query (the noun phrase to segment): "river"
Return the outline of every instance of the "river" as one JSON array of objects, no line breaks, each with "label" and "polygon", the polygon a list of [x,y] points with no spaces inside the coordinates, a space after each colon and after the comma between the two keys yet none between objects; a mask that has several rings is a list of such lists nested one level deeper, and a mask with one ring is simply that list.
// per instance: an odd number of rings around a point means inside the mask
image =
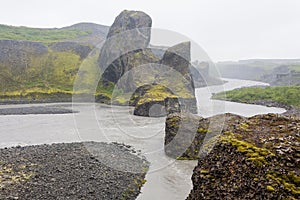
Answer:
[{"label": "river", "polygon": [[[115,106],[110,106],[99,104],[75,104],[73,105],[64,103],[62,104],[43,104],[44,106],[59,105],[65,107],[72,107],[80,112],[75,114],[43,115],[20,115],[0,116],[0,137],[1,135],[0,147],[6,147],[18,145],[29,145],[36,144],[83,141],[87,141],[91,140],[109,142],[118,142],[132,145],[135,149],[140,150],[142,155],[144,155],[151,164],[149,171],[146,176],[147,181],[143,187],[137,200],[154,200],[158,199],[171,200],[181,200],[186,198],[192,187],[191,176],[197,161],[179,161],[166,157],[163,150],[165,118],[151,118],[132,116],[132,108]],[[243,87],[247,87],[257,85],[265,85],[265,83],[250,81],[226,79],[227,83],[222,86],[215,86],[196,89],[196,93],[198,104],[199,115],[206,117],[221,113],[229,112],[247,116],[266,113],[281,113],[285,111],[284,109],[237,103],[214,100],[211,100],[211,93]],[[24,106],[34,106],[32,105],[1,105],[0,108]],[[121,166],[115,166],[118,170],[122,170]]]}]

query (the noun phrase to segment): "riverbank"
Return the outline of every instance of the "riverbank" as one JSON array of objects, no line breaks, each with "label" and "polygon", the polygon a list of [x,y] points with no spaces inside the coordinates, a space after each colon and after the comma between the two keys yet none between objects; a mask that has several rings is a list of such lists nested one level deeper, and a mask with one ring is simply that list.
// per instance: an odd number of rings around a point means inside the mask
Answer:
[{"label": "riverbank", "polygon": [[270,100],[255,100],[257,101],[250,102],[248,103],[252,104],[265,106],[270,107],[284,108],[287,111],[283,113],[281,114],[287,116],[300,117],[300,109],[295,107],[294,106],[285,104]]},{"label": "riverbank", "polygon": [[300,86],[286,86],[284,87],[248,87],[217,93],[212,96],[213,99],[215,99],[235,102],[259,105],[270,107],[284,108],[286,111],[283,115],[290,116],[300,116],[300,100],[299,102]]},{"label": "riverbank", "polygon": [[[64,143],[48,145],[42,145],[8,148],[0,149],[0,198],[3,199],[66,199],[135,199],[139,193],[140,189],[143,184],[148,165],[146,160],[136,155],[132,154],[132,150],[123,145],[113,143],[113,144],[89,142],[83,143]],[[108,167],[100,160],[97,159],[100,157],[105,157],[113,162],[119,160],[130,160],[133,167],[145,172],[143,173],[134,173],[121,171]],[[119,151],[123,152],[121,158]],[[106,151],[99,151],[104,148]]]},{"label": "riverbank", "polygon": [[[163,199],[181,200],[186,198],[192,188],[191,177],[192,173],[197,161],[175,160],[168,157],[163,152],[165,132],[165,121],[160,118],[154,118],[140,117],[132,115],[133,110],[131,107],[100,104],[80,104],[59,103],[59,105],[63,105],[67,104],[66,108],[72,108],[80,112],[74,115],[70,114],[62,115],[20,115],[0,116],[0,125],[1,141],[0,146],[4,147],[20,145],[46,144],[66,142],[87,141],[97,141],[110,142],[115,141],[133,146],[135,149],[139,149],[151,164],[150,170],[146,177],[147,182],[142,188],[141,193],[137,198],[142,200]],[[215,105],[215,111],[226,112],[233,112],[245,116],[251,116],[263,113],[281,113],[284,109],[269,108],[254,105],[231,103],[233,102],[210,101],[211,92],[216,92],[223,89],[228,90],[238,87],[245,87],[262,84],[258,82],[227,79],[228,82],[222,86],[212,86],[208,88],[197,88],[196,93],[200,113],[211,116],[216,114],[210,111],[211,105]],[[1,107],[30,106],[41,106],[41,104],[31,105],[6,105]],[[226,104],[226,109],[222,110],[223,104]],[[57,106],[57,104],[48,104],[53,105]],[[41,135],[41,130],[44,130]],[[74,122],[74,116],[76,121]]]}]

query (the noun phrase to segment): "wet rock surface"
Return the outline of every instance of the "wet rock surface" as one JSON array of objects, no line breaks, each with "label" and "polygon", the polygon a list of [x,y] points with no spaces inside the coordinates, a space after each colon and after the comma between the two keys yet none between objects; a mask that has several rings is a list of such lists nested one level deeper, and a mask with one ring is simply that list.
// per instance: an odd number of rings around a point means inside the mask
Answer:
[{"label": "wet rock surface", "polygon": [[[130,149],[123,145],[91,142],[77,143],[58,144],[8,148],[0,149],[0,199],[135,199],[139,193],[140,187],[144,184],[144,179],[148,164],[144,159],[132,154]],[[127,162],[130,161],[130,166],[139,170],[144,170],[144,173],[135,173],[117,170],[109,167],[106,163],[101,161],[100,158],[110,160],[110,164],[120,164],[120,159]]]},{"label": "wet rock surface", "polygon": [[[200,151],[198,162],[192,177],[193,184],[193,188],[187,199],[300,199],[300,172],[299,168],[300,156],[300,122],[299,118],[274,114],[257,115],[249,118],[241,117],[237,115],[227,114],[204,119],[200,117],[171,115],[167,120],[166,129],[169,133],[169,137],[165,137],[168,143],[172,136],[171,133],[176,135],[176,130],[180,125],[179,121],[190,120],[191,122],[186,124],[194,125],[198,135],[205,130],[207,135],[214,135],[202,146],[202,150],[209,149],[206,153]],[[214,127],[206,129],[207,124],[213,120],[219,121],[225,116],[225,123],[213,123],[222,127],[221,135],[215,133]],[[193,141],[189,151],[198,150],[197,141]],[[196,140],[202,144],[201,137],[196,135]]]}]

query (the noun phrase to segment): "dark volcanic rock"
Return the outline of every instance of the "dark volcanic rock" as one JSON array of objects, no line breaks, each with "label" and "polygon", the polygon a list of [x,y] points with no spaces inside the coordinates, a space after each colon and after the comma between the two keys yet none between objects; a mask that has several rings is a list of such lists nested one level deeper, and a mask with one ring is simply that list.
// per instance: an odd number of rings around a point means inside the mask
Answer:
[{"label": "dark volcanic rock", "polygon": [[[104,85],[106,85],[108,82],[117,83],[121,77],[123,77],[122,81],[122,84],[119,84],[119,89],[121,89],[125,92],[129,92],[133,91],[136,86],[136,82],[133,80],[140,78],[142,79],[144,77],[136,77],[139,76],[132,71],[130,72],[133,68],[143,65],[151,63],[157,63],[160,61],[159,60],[153,53],[150,49],[140,49],[138,50],[132,51],[120,56],[120,57],[113,61],[111,65],[105,70],[102,76]],[[124,74],[126,74],[125,78],[124,76],[123,78]]]},{"label": "dark volcanic rock", "polygon": [[232,121],[236,121],[243,118],[239,116],[232,114],[219,115],[212,117],[208,118],[204,118],[199,116],[188,113],[175,113],[168,115],[166,120],[165,137],[165,151],[167,155],[173,158],[188,159],[197,159],[199,156],[200,150],[202,146],[204,138],[207,137],[206,139],[211,138],[219,134],[223,129],[227,127],[227,123],[223,124],[225,119]]},{"label": "dark volcanic rock", "polygon": [[[190,62],[191,58],[190,51],[190,42],[185,42],[174,46],[159,52],[155,49],[149,48],[152,21],[150,17],[143,12],[133,11],[123,11],[115,20],[109,31],[106,41],[102,47],[98,62],[103,72],[101,79],[102,85],[108,88],[113,86],[119,90],[123,91],[127,96],[132,95],[137,97],[129,102],[130,105],[135,106],[134,114],[142,116],[165,116],[168,111],[174,112],[179,106],[181,111],[197,113],[196,101],[194,93],[194,87],[190,71]],[[169,97],[173,98],[178,96],[179,102],[183,102],[182,105],[174,104],[176,101],[168,102],[165,99]],[[112,99],[112,103],[127,104],[129,100],[125,100],[121,103]],[[157,83],[162,85],[166,85],[165,89],[161,88],[155,88]],[[168,91],[168,85],[170,85],[174,91]],[[150,89],[143,85],[152,85]],[[134,92],[137,88],[140,92]],[[176,107],[170,108],[171,104]],[[163,51],[164,53],[161,59],[160,58]],[[157,56],[154,52],[160,55]],[[140,68],[144,70],[139,71]]]},{"label": "dark volcanic rock", "polygon": [[177,97],[175,98],[169,97],[165,99],[165,107],[168,114],[181,112],[197,114],[197,105],[196,98],[183,98]]},{"label": "dark volcanic rock", "polygon": [[134,110],[134,115],[140,116],[151,117],[161,117],[166,116],[167,113],[165,107],[164,101],[150,101],[137,105],[136,106]]},{"label": "dark volcanic rock", "polygon": [[190,42],[183,42],[167,49],[161,61],[161,64],[168,66],[173,69],[179,72],[186,79],[189,84],[187,86],[194,95],[194,86],[191,75],[190,71],[190,67],[191,55],[190,56],[191,51],[190,47]]},{"label": "dark volcanic rock", "polygon": [[173,92],[169,89],[163,86],[155,84],[151,85],[144,85],[138,88],[133,94],[130,100],[130,105],[135,106],[134,113],[134,115],[152,117],[159,117],[166,116],[167,112],[166,107],[165,97],[160,98],[156,97],[157,98],[153,98],[153,93],[155,93],[159,95],[166,95],[173,96]]},{"label": "dark volcanic rock", "polygon": [[[165,147],[166,153],[171,156],[178,156],[175,154],[184,143],[191,141],[191,145],[183,155],[189,158],[196,156],[198,151],[209,148],[206,155],[200,151],[198,162],[192,177],[193,183],[193,189],[187,199],[277,199],[300,199],[299,171],[300,157],[299,159],[300,147],[299,140],[300,122],[299,118],[290,117],[274,114],[259,115],[247,118],[236,115],[228,114],[215,116],[205,119],[200,117],[176,114],[172,114],[167,118],[166,129],[166,144],[176,144],[173,149]],[[197,132],[194,140],[190,135],[196,128]],[[209,136],[203,144],[203,135],[201,136],[200,132]],[[178,136],[178,129],[182,129],[183,136]],[[182,143],[174,143],[175,136],[179,138],[178,142],[183,141]],[[215,128],[220,129],[222,134],[218,135]],[[222,117],[226,117],[224,123],[222,123]],[[203,146],[199,149],[198,143]],[[213,121],[215,126],[210,125]]]},{"label": "dark volcanic rock", "polygon": [[0,199],[132,199],[136,199],[143,182],[146,173],[137,173],[122,171],[118,171],[117,168],[111,168],[106,161],[109,160],[111,164],[120,165],[124,161],[124,165],[131,168],[140,170],[147,169],[148,163],[143,159],[131,153],[132,151],[119,144],[112,144],[89,142],[83,143],[55,144],[0,149]]},{"label": "dark volcanic rock", "polygon": [[[142,50],[148,47],[150,40],[151,29],[152,21],[150,17],[146,14],[142,12],[138,11],[127,11],[125,10],[116,18],[113,24],[110,28],[107,37],[107,39],[103,46],[101,50],[101,54],[99,57],[98,61],[101,69],[104,70],[108,67],[113,67],[121,69],[125,72],[126,65],[124,64],[124,60],[126,61],[128,57],[122,56],[125,58],[119,58],[124,54],[134,51],[138,50]],[[120,77],[116,77],[112,82],[116,83]],[[103,78],[109,80],[111,79],[104,74]],[[113,66],[112,65],[113,62],[117,62]]]},{"label": "dark volcanic rock", "polygon": [[[156,100],[146,101],[142,103],[136,103],[134,111],[134,115],[142,116],[159,117],[165,116],[172,113],[178,113],[182,112],[187,113],[191,113],[196,114],[197,109],[195,99],[193,98],[182,98],[172,97],[168,97],[163,100]],[[170,92],[170,96],[172,95]]]},{"label": "dark volcanic rock", "polygon": [[135,107],[134,111],[134,115],[142,116],[159,117],[165,116],[171,113],[180,112],[197,113],[196,100],[195,98],[184,98],[178,97],[168,88],[164,86],[157,84],[151,85],[145,85],[138,88],[132,96],[130,101],[130,105]]},{"label": "dark volcanic rock", "polygon": [[[164,69],[170,73],[166,73],[165,81],[166,79],[169,85],[176,86],[175,88],[185,90],[185,95],[174,95],[174,92],[165,90],[161,93],[160,98],[157,98],[154,91],[148,92],[145,91],[141,93],[139,98],[143,99],[142,103],[139,102],[135,107],[134,114],[142,116],[149,116],[150,110],[155,105],[157,113],[158,112],[162,111],[162,113],[156,116],[163,116],[170,113],[177,112],[184,112],[197,113],[197,104],[195,96],[195,90],[193,82],[190,71],[190,42],[186,42],[174,46],[167,49],[160,63],[164,66],[168,66]],[[181,75],[177,76],[177,71]],[[148,97],[143,97],[146,93]]]},{"label": "dark volcanic rock", "polygon": [[[140,33],[136,35],[142,34],[141,36],[146,39],[144,40],[140,40],[144,43],[142,44],[144,48],[148,46],[150,41],[150,36],[151,32],[149,30],[145,31],[146,30],[142,28],[150,28],[152,25],[152,20],[150,16],[143,12],[139,11],[131,11],[125,10],[119,14],[110,28],[108,33],[107,38],[109,38],[122,32],[127,32],[125,31],[136,29],[141,29],[139,30],[133,30],[136,31],[143,31]],[[138,38],[130,38],[135,40]]]}]

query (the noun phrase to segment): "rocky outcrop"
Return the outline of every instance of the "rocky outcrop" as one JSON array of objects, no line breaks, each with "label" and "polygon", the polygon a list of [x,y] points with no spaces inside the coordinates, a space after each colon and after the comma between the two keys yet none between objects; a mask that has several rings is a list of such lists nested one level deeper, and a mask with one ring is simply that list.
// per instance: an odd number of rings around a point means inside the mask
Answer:
[{"label": "rocky outcrop", "polygon": [[173,96],[175,99],[175,96],[171,90],[161,85],[155,84],[151,84],[153,85],[145,85],[140,87],[136,90],[132,96],[130,101],[130,105],[135,106],[134,113],[134,115],[152,117],[159,117],[164,116],[167,114],[166,105],[165,99]]},{"label": "rocky outcrop", "polygon": [[[117,85],[117,88],[127,95],[128,94],[134,98],[129,101],[130,106],[135,106],[134,114],[141,116],[165,116],[168,110],[174,112],[175,109],[169,107],[174,104],[168,102],[165,98],[178,98],[178,102],[183,102],[188,105],[175,105],[182,110],[197,113],[196,100],[194,94],[194,87],[190,71],[190,42],[185,42],[174,46],[162,51],[155,48],[149,47],[152,20],[147,14],[137,11],[123,11],[115,20],[108,33],[107,39],[102,48],[98,61],[100,67],[103,71],[101,81],[104,87],[111,87],[111,85]],[[174,76],[174,80],[170,80],[175,73],[177,73],[178,79]],[[143,71],[139,71],[140,66],[144,66]],[[167,88],[172,85],[172,89]],[[125,103],[118,103],[123,105]]]},{"label": "rocky outcrop", "polygon": [[[192,177],[193,185],[193,189],[187,199],[295,199],[299,199],[300,195],[299,180],[299,146],[300,148],[299,140],[300,122],[299,118],[287,117],[275,114],[271,114],[259,115],[247,118],[231,114],[219,115],[204,119],[204,118],[187,115],[182,115],[174,114],[168,116],[166,124],[166,144],[174,143],[174,137],[179,137],[178,134],[183,133],[183,143],[187,143],[189,138],[193,138],[190,147],[183,153],[181,158],[198,158],[198,164],[195,169]],[[167,155],[174,156],[178,150],[165,148]],[[215,130],[221,130],[220,134]],[[205,134],[205,142],[202,141]],[[183,146],[179,142],[177,146]],[[182,128],[182,132],[177,133]],[[191,133],[196,130],[196,134]]]},{"label": "rocky outcrop", "polygon": [[[159,60],[153,53],[150,49],[137,49],[139,50],[132,51],[122,55],[113,61],[111,65],[103,72],[102,77],[103,85],[109,85],[109,83],[113,83],[116,84],[120,79],[122,76],[122,84],[119,84],[119,89],[121,89],[125,92],[133,92],[135,87],[137,87],[137,83],[134,81],[137,79],[142,78],[144,77],[139,77],[139,74],[135,74],[131,70],[136,67],[151,63],[157,63]],[[126,76],[123,75],[126,74]],[[125,73],[130,73],[128,74]]]},{"label": "rocky outcrop", "polygon": [[129,31],[129,30],[135,33],[134,35],[139,37],[137,38],[126,38],[131,40],[130,41],[130,42],[134,42],[133,40],[137,41],[137,39],[140,46],[141,44],[144,48],[148,46],[150,41],[150,36],[151,32],[147,29],[142,29],[145,28],[150,28],[152,25],[152,20],[150,16],[143,12],[139,11],[132,11],[124,10],[117,16],[114,22],[110,28],[108,33],[107,38],[117,35],[123,32]]},{"label": "rocky outcrop", "polygon": [[[106,41],[103,46],[98,61],[100,67],[103,71],[107,70],[108,72],[103,74],[102,78],[103,78],[104,83],[108,81],[115,83],[119,80],[121,76],[129,70],[130,70],[130,66],[126,66],[129,59],[135,55],[136,53],[141,54],[139,61],[144,61],[145,56],[146,56],[142,50],[148,47],[150,40],[151,29],[152,21],[150,17],[146,14],[142,12],[138,11],[129,11],[125,10],[119,14],[116,18],[113,24],[110,28],[107,37]],[[109,72],[115,72],[113,77]],[[135,63],[138,63],[137,59]]]},{"label": "rocky outcrop", "polygon": [[[164,94],[169,93],[165,95],[161,95],[159,99],[146,97],[148,98],[142,97],[147,93],[150,97],[152,92],[147,92],[141,93],[140,99],[143,99],[143,101],[138,103],[135,107],[134,114],[142,116],[148,116],[150,111],[151,107],[156,106],[155,111],[162,113],[154,115],[160,116],[164,116],[171,113],[178,112],[184,112],[197,113],[197,104],[195,96],[195,90],[193,82],[190,71],[190,42],[185,42],[176,45],[167,49],[162,58],[159,62],[164,66],[166,66],[164,70],[170,72],[167,73],[165,78],[172,87],[176,91],[164,91]],[[177,92],[181,90],[184,90],[184,94]],[[179,73],[180,75],[179,79],[177,79],[178,75],[175,73]],[[169,75],[174,77],[172,78],[168,77]]]},{"label": "rocky outcrop", "polygon": [[165,137],[165,153],[170,157],[180,159],[198,159],[200,154],[199,153],[201,149],[203,142],[204,138],[207,137],[211,138],[217,135],[222,131],[226,129],[229,123],[224,123],[225,119],[231,122],[236,122],[244,118],[237,115],[231,114],[219,115],[212,117],[208,118],[204,118],[199,116],[187,113],[180,113],[176,112],[167,116],[166,120]]},{"label": "rocky outcrop", "polygon": [[188,84],[185,85],[190,91],[193,95],[194,93],[194,84],[191,75],[190,71],[191,51],[191,46],[190,42],[185,42],[178,44],[167,49],[161,61],[161,64],[168,66],[173,69],[180,73],[187,81]]}]

